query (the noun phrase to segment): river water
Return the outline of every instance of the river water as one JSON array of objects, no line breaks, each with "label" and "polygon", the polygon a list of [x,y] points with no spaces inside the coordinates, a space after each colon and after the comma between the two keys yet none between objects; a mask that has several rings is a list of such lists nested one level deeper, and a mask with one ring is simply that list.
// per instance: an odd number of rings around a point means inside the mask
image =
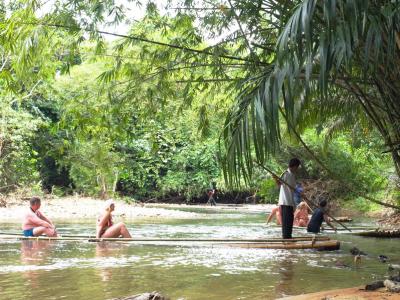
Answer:
[{"label": "river water", "polygon": [[[229,248],[208,246],[198,247],[192,244],[181,246],[138,245],[105,242],[101,243],[66,241],[0,241],[0,299],[75,299],[109,299],[157,290],[173,299],[273,299],[287,295],[292,295],[329,289],[350,287],[364,284],[388,274],[388,263],[383,263],[378,260],[378,255],[383,254],[389,257],[389,263],[396,265],[400,264],[400,240],[383,240],[358,237],[343,233],[329,235],[342,241],[341,251],[321,252],[310,250],[278,250]],[[205,218],[190,220],[169,220],[157,221],[142,219],[127,225],[135,237],[242,238],[280,237],[280,228],[265,226],[265,214],[234,211],[220,212],[204,209]],[[94,234],[93,224],[83,220],[78,222],[57,222],[60,234]],[[360,265],[356,267],[348,250],[355,245],[369,255],[363,258]],[[3,231],[17,231],[19,224],[0,224]],[[304,235],[304,231],[298,229],[295,235]]]}]

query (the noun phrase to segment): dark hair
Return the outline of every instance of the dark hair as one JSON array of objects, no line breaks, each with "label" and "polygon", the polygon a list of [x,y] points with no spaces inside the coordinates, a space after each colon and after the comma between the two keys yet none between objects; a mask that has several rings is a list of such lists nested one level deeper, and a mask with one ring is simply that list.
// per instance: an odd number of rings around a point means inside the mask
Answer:
[{"label": "dark hair", "polygon": [[327,201],[324,199],[323,199],[319,201],[319,206],[321,207],[325,207],[327,205]]},{"label": "dark hair", "polygon": [[297,158],[292,158],[289,162],[289,167],[296,167],[300,166],[301,163],[299,159]]},{"label": "dark hair", "polygon": [[31,198],[30,201],[30,205],[32,206],[41,202],[41,199],[38,197],[35,196]]}]

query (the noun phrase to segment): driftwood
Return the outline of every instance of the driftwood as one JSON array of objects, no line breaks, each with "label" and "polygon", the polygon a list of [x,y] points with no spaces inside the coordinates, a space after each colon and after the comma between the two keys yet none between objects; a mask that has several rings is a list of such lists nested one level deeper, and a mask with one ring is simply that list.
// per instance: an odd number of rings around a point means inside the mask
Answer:
[{"label": "driftwood", "polygon": [[341,216],[343,217],[336,217],[336,221],[337,220],[341,222],[352,222],[353,220],[352,218],[345,216]]},{"label": "driftwood", "polygon": [[150,292],[152,293],[147,293],[139,294],[131,296],[120,298],[114,298],[110,300],[168,300],[170,299],[157,292]]},{"label": "driftwood", "polygon": [[394,230],[387,229],[389,230],[381,229],[377,229],[370,231],[366,231],[354,233],[355,235],[367,237],[387,238],[399,238],[400,236],[400,229]]}]

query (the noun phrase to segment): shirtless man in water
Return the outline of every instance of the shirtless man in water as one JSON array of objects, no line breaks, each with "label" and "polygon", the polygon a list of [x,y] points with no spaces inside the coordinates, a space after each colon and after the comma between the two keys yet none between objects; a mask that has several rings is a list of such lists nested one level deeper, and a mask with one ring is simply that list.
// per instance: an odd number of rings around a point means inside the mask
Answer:
[{"label": "shirtless man in water", "polygon": [[39,211],[41,204],[41,199],[38,197],[32,197],[30,200],[30,207],[24,216],[22,227],[23,232],[24,236],[29,237],[44,235],[51,237],[57,237],[57,233],[54,224]]}]

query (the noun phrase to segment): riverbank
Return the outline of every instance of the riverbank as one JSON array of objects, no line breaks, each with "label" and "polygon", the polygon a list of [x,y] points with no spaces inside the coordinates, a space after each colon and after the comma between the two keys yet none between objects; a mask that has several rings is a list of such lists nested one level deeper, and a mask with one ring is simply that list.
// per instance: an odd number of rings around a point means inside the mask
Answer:
[{"label": "riverbank", "polygon": [[323,299],[340,300],[349,300],[353,299],[356,300],[360,300],[391,299],[396,300],[394,299],[400,300],[400,293],[393,293],[389,292],[384,288],[379,289],[374,291],[368,291],[362,287],[356,287],[343,289],[339,289],[314,293],[305,294],[296,296],[291,296],[278,299],[279,300],[319,300]]},{"label": "riverbank", "polygon": [[[231,210],[257,213],[262,212],[269,213],[274,205],[264,204],[253,205],[249,204],[243,205],[223,205],[213,206],[177,204],[148,204],[134,203],[130,204],[119,200],[115,200],[116,208],[114,215],[128,220],[132,219],[141,218],[168,219],[180,219],[203,218],[210,217],[201,213],[190,211],[196,208],[225,211]],[[42,204],[41,211],[47,216],[52,219],[58,220],[91,219],[96,218],[103,209],[104,200],[78,196],[74,197],[46,197],[42,199]],[[12,199],[7,199],[7,206],[0,208],[0,219],[4,222],[19,222],[30,205],[28,200]]]}]

